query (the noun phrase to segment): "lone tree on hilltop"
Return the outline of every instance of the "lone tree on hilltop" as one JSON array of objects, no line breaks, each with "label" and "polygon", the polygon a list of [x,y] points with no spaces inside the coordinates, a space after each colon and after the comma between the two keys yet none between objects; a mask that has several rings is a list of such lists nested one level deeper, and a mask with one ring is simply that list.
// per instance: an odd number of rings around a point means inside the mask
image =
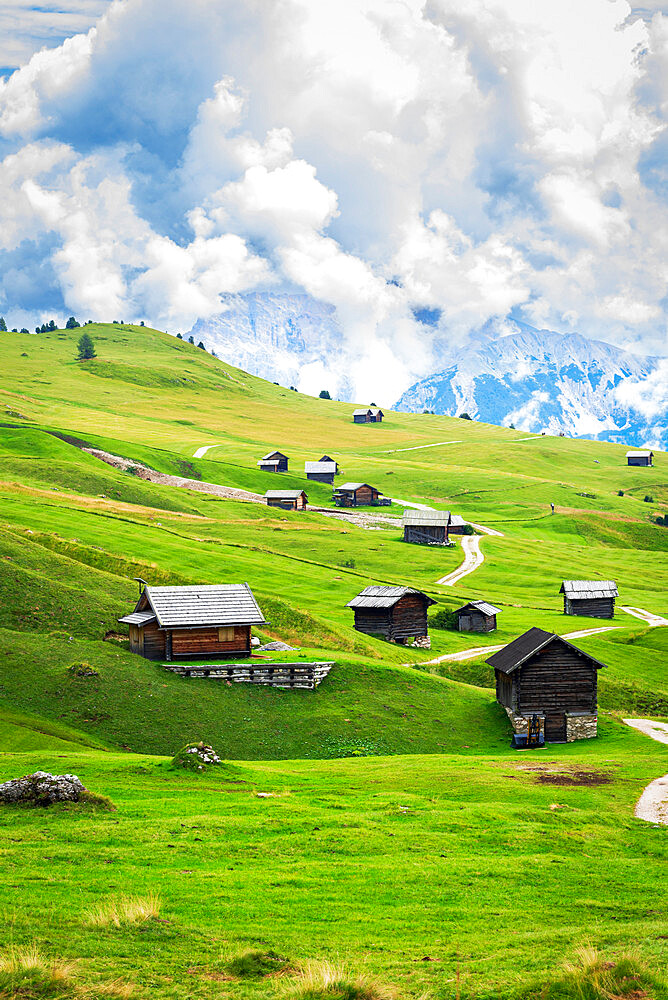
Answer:
[{"label": "lone tree on hilltop", "polygon": [[460,419],[470,420],[472,419],[468,412],[464,412],[459,415]]},{"label": "lone tree on hilltop", "polygon": [[331,396],[328,390],[324,389],[320,391],[319,396],[320,399],[324,399],[331,400]]},{"label": "lone tree on hilltop", "polygon": [[74,315],[68,318],[68,319],[65,325],[65,329],[72,329],[79,328],[80,326],[79,322],[75,319]]},{"label": "lone tree on hilltop", "polygon": [[6,323],[4,317],[0,316],[0,332],[7,332],[7,328]]},{"label": "lone tree on hilltop", "polygon": [[97,356],[95,351],[93,339],[85,332],[79,339],[78,344],[78,351],[77,360],[87,360],[95,358]]}]

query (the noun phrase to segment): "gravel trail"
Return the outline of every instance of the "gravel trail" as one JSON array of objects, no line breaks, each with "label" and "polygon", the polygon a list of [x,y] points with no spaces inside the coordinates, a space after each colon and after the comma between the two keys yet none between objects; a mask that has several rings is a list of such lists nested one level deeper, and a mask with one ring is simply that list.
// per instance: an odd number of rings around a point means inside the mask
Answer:
[{"label": "gravel trail", "polygon": [[663,627],[668,626],[668,619],[643,609],[627,606],[620,606],[622,610],[635,617],[643,621],[651,627]]},{"label": "gravel trail", "polygon": [[[668,825],[668,773],[650,783],[644,790],[635,807],[634,813],[635,817],[655,824]],[[668,744],[668,724],[645,719],[623,719],[625,723],[660,743]]]}]

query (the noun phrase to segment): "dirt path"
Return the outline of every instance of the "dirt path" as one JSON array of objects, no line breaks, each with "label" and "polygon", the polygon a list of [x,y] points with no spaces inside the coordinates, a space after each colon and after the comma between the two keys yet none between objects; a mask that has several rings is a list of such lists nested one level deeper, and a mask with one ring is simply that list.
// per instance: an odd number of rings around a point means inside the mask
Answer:
[{"label": "dirt path", "polygon": [[[463,562],[455,570],[436,581],[437,585],[453,586],[466,576],[478,569],[483,562],[485,557],[480,548],[480,540],[478,536],[472,535],[462,535],[461,540],[462,549],[464,556]],[[477,524],[471,524],[474,528],[488,535],[501,538],[506,537],[500,531]]]},{"label": "dirt path", "polygon": [[415,450],[419,450],[457,443],[462,443],[462,440],[450,440],[417,446],[413,446],[405,448],[387,450],[380,454],[392,454],[405,452]]},{"label": "dirt path", "polygon": [[[655,824],[668,825],[668,773],[650,783],[644,790],[635,807],[634,813],[635,817]],[[668,724],[644,719],[623,719],[625,723],[660,743],[668,744]]]},{"label": "dirt path", "polygon": [[[485,655],[489,655],[504,648],[504,644],[482,647],[475,647],[453,653],[445,654],[428,661],[423,661],[428,665],[434,665],[445,662],[459,662]],[[594,628],[586,629],[565,634],[562,638],[569,639],[573,639],[585,637],[621,628],[621,626],[605,626]]]},{"label": "dirt path", "polygon": [[663,617],[639,608],[627,606],[620,606],[622,610],[635,617],[643,621],[650,627],[663,627],[668,626],[668,619]]},{"label": "dirt path", "polygon": [[215,444],[204,446],[199,448],[194,452],[193,457],[196,458],[203,458],[208,451],[213,448],[219,446]]}]

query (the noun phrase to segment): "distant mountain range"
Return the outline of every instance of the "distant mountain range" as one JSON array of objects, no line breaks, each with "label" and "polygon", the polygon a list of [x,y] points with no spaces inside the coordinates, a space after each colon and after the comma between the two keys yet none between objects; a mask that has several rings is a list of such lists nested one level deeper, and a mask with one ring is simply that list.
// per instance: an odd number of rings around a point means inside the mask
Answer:
[{"label": "distant mountain range", "polygon": [[[435,355],[443,369],[418,381],[405,391],[393,408],[409,412],[429,411],[454,416],[466,412],[474,419],[523,429],[639,445],[668,448],[668,412],[663,412],[651,421],[627,403],[618,386],[641,386],[657,369],[659,358],[637,356],[576,334],[564,335],[508,320],[498,327],[488,326],[456,353],[449,353],[443,336],[433,329]],[[190,332],[226,361],[271,381],[312,393],[329,386],[338,398],[353,400],[353,384],[338,363],[344,338],[334,308],[305,294],[258,292],[222,296],[223,309],[216,317],[198,321]]]}]

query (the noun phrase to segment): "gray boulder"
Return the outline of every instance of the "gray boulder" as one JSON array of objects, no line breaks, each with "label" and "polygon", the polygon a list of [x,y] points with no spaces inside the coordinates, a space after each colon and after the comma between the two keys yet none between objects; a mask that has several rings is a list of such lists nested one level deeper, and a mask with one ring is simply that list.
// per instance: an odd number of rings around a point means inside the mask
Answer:
[{"label": "gray boulder", "polygon": [[0,785],[0,802],[17,804],[22,803],[45,806],[61,801],[79,801],[86,790],[83,784],[77,776],[72,774],[56,775],[42,771],[38,771],[30,775],[8,781]]}]

